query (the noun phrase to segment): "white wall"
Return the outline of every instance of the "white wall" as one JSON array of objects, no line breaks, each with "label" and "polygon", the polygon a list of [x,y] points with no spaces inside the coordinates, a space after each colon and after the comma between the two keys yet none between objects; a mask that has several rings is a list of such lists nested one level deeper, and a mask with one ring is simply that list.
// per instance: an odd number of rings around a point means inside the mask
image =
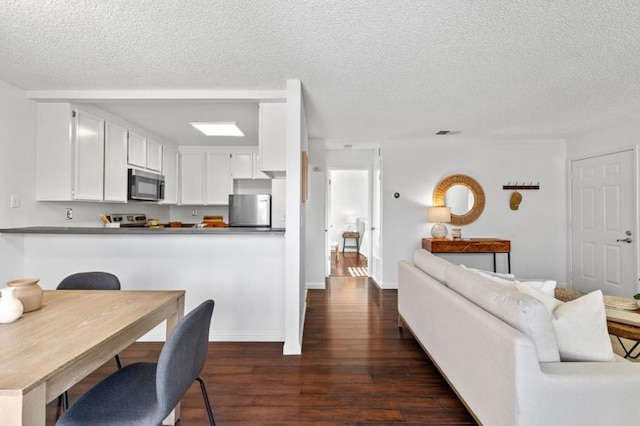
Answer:
[{"label": "white wall", "polygon": [[[425,215],[427,207],[432,205],[433,190],[439,181],[450,174],[459,173],[470,175],[482,185],[486,198],[486,206],[480,218],[470,225],[461,226],[463,237],[492,237],[512,240],[511,267],[518,277],[555,279],[560,283],[567,283],[567,225],[565,153],[565,142],[561,140],[468,140],[457,138],[445,137],[425,140],[384,141],[381,145],[384,168],[382,182],[384,279],[381,285],[386,288],[397,287],[397,264],[400,259],[411,260],[414,251],[421,246],[421,238],[430,236],[430,228]],[[518,211],[512,211],[509,207],[510,191],[503,190],[502,185],[515,182],[540,183],[540,191],[521,191],[523,200]],[[452,255],[447,258],[457,263],[471,264],[488,269],[492,267],[492,255]],[[506,256],[498,255],[498,268],[504,270],[506,266]],[[392,197],[395,192],[400,194],[399,198]]]},{"label": "white wall", "polygon": [[[341,251],[343,244],[342,233],[347,230],[348,225],[347,221],[353,219],[351,223],[353,230],[357,230],[356,223],[357,218],[362,218],[368,221],[369,209],[369,189],[370,179],[368,171],[354,170],[331,170],[330,175],[331,182],[330,189],[330,214],[329,241],[333,241],[337,242]],[[354,240],[345,241],[347,246],[354,246]]]},{"label": "white wall", "polygon": [[[23,91],[0,81],[0,228],[25,226],[31,223],[36,210],[35,195],[36,145],[36,106],[35,102],[27,100]],[[12,279],[23,277],[23,242],[21,238],[1,238],[0,243],[0,284]],[[20,208],[10,208],[10,194],[18,194],[20,198]]]},{"label": "white wall", "polygon": [[[411,260],[414,250],[421,246],[421,239],[430,236],[430,225],[426,220],[426,208],[432,204],[433,189],[439,181],[450,174],[461,173],[471,176],[483,186],[486,198],[485,210],[479,219],[472,224],[460,227],[464,237],[492,237],[512,240],[512,271],[522,278],[544,278],[555,279],[560,283],[567,283],[567,264],[566,145],[564,140],[470,140],[449,137],[423,140],[388,141],[380,143],[384,167],[382,178],[382,197],[384,277],[380,285],[386,288],[397,287],[397,264],[400,259]],[[320,183],[326,172],[323,168],[317,173],[316,184],[311,186],[311,199],[318,198],[308,222],[316,224],[307,230],[307,282],[310,287],[323,281],[325,260],[324,247],[324,233],[319,231],[318,225],[324,217],[326,204],[319,201],[326,190]],[[323,142],[315,139],[311,144],[311,162],[326,168],[365,168],[370,170],[373,162],[373,150],[334,150],[322,151]],[[522,191],[523,200],[518,211],[509,210],[511,192],[502,190],[502,185],[515,181],[540,183],[540,191]],[[492,265],[492,255],[453,255],[447,257],[454,262],[490,269]],[[506,270],[506,255],[497,255],[498,270]],[[394,191],[400,193],[400,199],[393,198]]]},{"label": "white wall", "polygon": [[[35,211],[36,132],[36,103],[26,99],[24,91],[9,85],[0,81],[0,227],[10,227],[23,226],[29,224]],[[21,201],[21,208],[9,208],[10,194],[19,194]]]},{"label": "white wall", "polygon": [[567,158],[570,159],[587,155],[600,154],[613,149],[621,148],[636,145],[640,142],[640,121],[637,120],[627,121],[580,136],[573,138],[567,140]]},{"label": "white wall", "polygon": [[[214,299],[216,303],[210,335],[210,340],[235,341],[268,341],[283,342],[284,336],[284,237],[278,234],[200,235],[169,235],[165,234],[131,235],[60,235],[28,234],[15,237],[24,240],[25,264],[31,275],[41,278],[40,284],[43,289],[53,290],[63,278],[73,273],[88,270],[100,270],[112,272],[119,277],[123,290],[165,290],[186,289],[185,313],[206,299]],[[147,340],[164,340],[163,327],[156,329],[147,336]]]},{"label": "white wall", "polygon": [[305,246],[306,250],[306,288],[325,288],[325,265],[327,261],[327,254],[325,250],[325,230],[328,225],[325,220],[327,201],[327,182],[328,170],[337,169],[366,170],[371,173],[373,161],[373,149],[327,150],[323,139],[311,139],[309,143],[309,198],[306,208],[307,215],[306,238]]},{"label": "white wall", "polygon": [[309,141],[309,172],[308,179],[309,197],[306,204],[306,239],[305,243],[306,259],[306,274],[305,279],[307,288],[325,288],[325,265],[327,257],[325,251],[325,233],[326,225],[325,221],[326,175],[326,164],[325,145],[323,140],[315,139]]}]

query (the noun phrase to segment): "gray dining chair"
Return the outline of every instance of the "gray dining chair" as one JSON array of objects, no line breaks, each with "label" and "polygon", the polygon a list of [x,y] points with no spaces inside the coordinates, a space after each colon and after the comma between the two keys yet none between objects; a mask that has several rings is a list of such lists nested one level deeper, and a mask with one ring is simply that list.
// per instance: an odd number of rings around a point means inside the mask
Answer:
[{"label": "gray dining chair", "polygon": [[169,414],[194,382],[199,381],[211,426],[215,424],[204,382],[200,376],[207,356],[210,324],[214,306],[214,300],[206,300],[184,317],[176,326],[163,347],[157,363],[141,362],[130,364],[112,374],[99,383],[78,399],[58,420],[56,426],[75,426],[80,425],[103,426],[123,425],[132,426],[155,426],[160,424]]},{"label": "gray dining chair", "polygon": [[[63,279],[57,287],[57,290],[121,290],[120,282],[117,276],[107,272],[93,271],[91,272],[82,272],[73,274]],[[59,397],[58,406],[61,406],[64,411],[69,407],[68,399],[68,394],[66,391]],[[121,362],[117,353],[115,359],[118,369],[122,368]]]}]

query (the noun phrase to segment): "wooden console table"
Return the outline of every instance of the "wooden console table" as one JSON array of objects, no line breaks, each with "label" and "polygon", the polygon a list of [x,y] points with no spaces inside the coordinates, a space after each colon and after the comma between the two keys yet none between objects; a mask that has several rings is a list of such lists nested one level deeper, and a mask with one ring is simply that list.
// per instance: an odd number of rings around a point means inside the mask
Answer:
[{"label": "wooden console table", "polygon": [[510,253],[511,245],[510,240],[497,239],[493,238],[468,238],[459,240],[428,238],[422,238],[422,248],[432,253],[489,253],[493,254],[493,268],[496,273],[496,253],[507,253],[508,272],[511,273],[510,260]]}]

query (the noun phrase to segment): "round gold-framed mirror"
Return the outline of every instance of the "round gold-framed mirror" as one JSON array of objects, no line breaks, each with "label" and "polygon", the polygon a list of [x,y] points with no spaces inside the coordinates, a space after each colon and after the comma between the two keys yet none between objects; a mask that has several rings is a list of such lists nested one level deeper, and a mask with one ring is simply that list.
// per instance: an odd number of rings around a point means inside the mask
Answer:
[{"label": "round gold-framed mirror", "polygon": [[433,194],[433,206],[438,207],[445,206],[452,207],[450,224],[455,225],[466,225],[475,221],[481,214],[485,205],[485,195],[482,186],[475,180],[467,175],[459,174],[454,174],[445,178],[437,184]]}]

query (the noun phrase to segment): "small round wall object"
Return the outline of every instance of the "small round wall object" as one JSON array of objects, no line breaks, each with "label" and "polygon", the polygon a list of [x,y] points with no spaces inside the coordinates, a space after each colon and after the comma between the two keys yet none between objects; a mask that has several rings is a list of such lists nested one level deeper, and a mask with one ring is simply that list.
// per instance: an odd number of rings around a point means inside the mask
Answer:
[{"label": "small round wall object", "polygon": [[515,210],[514,211],[519,209],[519,206],[522,200],[522,196],[518,191],[514,191],[511,196],[510,201],[510,206],[511,210]]},{"label": "small round wall object", "polygon": [[400,197],[400,194],[397,192],[396,191],[393,195],[396,199]]}]

